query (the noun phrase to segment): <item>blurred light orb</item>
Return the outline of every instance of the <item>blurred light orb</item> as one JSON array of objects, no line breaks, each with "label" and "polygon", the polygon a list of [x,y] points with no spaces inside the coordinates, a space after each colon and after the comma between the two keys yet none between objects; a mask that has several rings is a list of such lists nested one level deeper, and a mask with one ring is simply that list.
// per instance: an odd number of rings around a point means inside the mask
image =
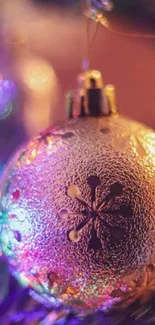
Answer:
[{"label": "blurred light orb", "polygon": [[84,59],[82,63],[82,66],[85,71],[89,68],[90,63],[89,60],[85,59]]},{"label": "blurred light orb", "polygon": [[93,70],[91,74],[93,75],[91,76],[97,79],[101,77],[101,75],[100,71],[94,70]]},{"label": "blurred light orb", "polygon": [[17,95],[17,91],[16,86],[11,80],[4,80],[1,74],[0,79],[0,120],[6,118],[11,114],[13,106],[12,103],[15,99]]},{"label": "blurred light orb", "polygon": [[4,164],[1,160],[0,163],[0,178],[3,172],[4,166]]},{"label": "blurred light orb", "polygon": [[101,0],[102,5],[103,5],[105,10],[107,11],[111,11],[113,9],[114,5],[112,1],[110,0]]},{"label": "blurred light orb", "polygon": [[0,104],[0,120],[7,118],[11,113],[12,111],[13,106],[11,102],[10,103]]},{"label": "blurred light orb", "polygon": [[84,83],[85,79],[85,73],[80,73],[77,78],[78,86],[78,88],[81,88],[79,89],[83,88]]},{"label": "blurred light orb", "polygon": [[11,101],[15,100],[17,94],[17,90],[15,85],[12,81],[8,80],[2,80],[0,83],[0,105],[8,104]]},{"label": "blurred light orb", "polygon": [[0,85],[1,85],[3,78],[2,74],[0,74]]},{"label": "blurred light orb", "polygon": [[92,5],[93,5],[99,9],[102,9],[106,11],[111,11],[113,9],[114,5],[112,1],[110,0],[92,0]]},{"label": "blurred light orb", "polygon": [[24,61],[24,65],[22,73],[23,77],[24,84],[30,89],[36,92],[44,94],[48,93],[56,82],[56,76],[54,71],[52,67],[49,63],[44,60],[36,58],[32,58],[25,62]]}]

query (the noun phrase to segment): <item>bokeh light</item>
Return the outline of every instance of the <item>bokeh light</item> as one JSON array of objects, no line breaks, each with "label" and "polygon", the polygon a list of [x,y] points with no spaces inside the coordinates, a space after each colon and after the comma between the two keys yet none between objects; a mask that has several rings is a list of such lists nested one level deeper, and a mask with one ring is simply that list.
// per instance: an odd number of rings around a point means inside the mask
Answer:
[{"label": "bokeh light", "polygon": [[11,114],[13,106],[13,102],[15,99],[17,95],[17,90],[15,85],[12,81],[8,80],[4,80],[1,74],[0,77],[0,120],[6,118]]},{"label": "bokeh light", "polygon": [[0,178],[2,175],[4,167],[4,164],[1,160],[0,163]]},{"label": "bokeh light", "polygon": [[12,103],[7,103],[0,105],[0,120],[7,118],[11,113],[12,111],[13,106]]},{"label": "bokeh light", "polygon": [[89,60],[85,59],[82,61],[82,67],[85,72],[88,68],[89,68],[90,64]]},{"label": "bokeh light", "polygon": [[12,81],[8,80],[2,80],[0,84],[0,105],[2,105],[8,103],[9,101],[13,101],[16,97],[17,92],[15,84]]},{"label": "bokeh light", "polygon": [[59,94],[60,86],[58,82],[57,76],[51,64],[46,60],[40,57],[34,56],[29,54],[28,56],[21,59],[18,65],[18,78],[23,88],[26,95],[26,99],[23,108],[23,114],[25,130],[29,136],[33,136],[51,124],[52,114],[52,108],[57,106],[57,102],[59,99]]},{"label": "bokeh light", "polygon": [[0,87],[3,79],[3,78],[2,74],[0,74]]},{"label": "bokeh light", "polygon": [[114,5],[112,1],[110,0],[101,0],[101,2],[104,8],[104,10],[111,11],[113,9]]},{"label": "bokeh light", "polygon": [[43,94],[49,93],[52,87],[56,80],[56,76],[52,67],[48,62],[39,58],[30,58],[23,63],[22,70],[21,72],[24,84],[30,89],[38,93]]},{"label": "bokeh light", "polygon": [[79,87],[80,89],[84,87],[85,73],[80,73],[77,78],[78,85],[78,89]]}]

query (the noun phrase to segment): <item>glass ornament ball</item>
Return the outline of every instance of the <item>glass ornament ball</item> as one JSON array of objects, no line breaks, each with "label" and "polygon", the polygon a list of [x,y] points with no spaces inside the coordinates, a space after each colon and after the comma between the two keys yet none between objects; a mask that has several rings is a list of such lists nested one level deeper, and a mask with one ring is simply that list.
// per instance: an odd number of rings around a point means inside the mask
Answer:
[{"label": "glass ornament ball", "polygon": [[123,117],[88,117],[82,119],[78,118],[61,127],[52,127],[43,132],[24,148],[15,154],[5,171],[1,187],[2,191],[1,200],[1,238],[3,252],[7,255],[13,274],[25,285],[29,285],[43,295],[47,295],[52,300],[54,296],[56,300],[84,310],[100,308],[107,304],[112,302],[111,293],[113,288],[122,287],[123,279],[134,272],[140,272],[145,264],[153,262],[155,250],[155,203],[155,133],[150,129],[138,123]]}]

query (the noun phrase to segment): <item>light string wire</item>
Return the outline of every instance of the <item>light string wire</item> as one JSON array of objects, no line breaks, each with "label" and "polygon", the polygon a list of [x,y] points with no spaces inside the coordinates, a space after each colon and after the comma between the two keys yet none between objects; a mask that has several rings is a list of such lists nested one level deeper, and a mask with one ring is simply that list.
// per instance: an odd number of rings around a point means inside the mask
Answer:
[{"label": "light string wire", "polygon": [[[92,15],[86,15],[88,19],[93,20],[98,23],[97,24],[97,25],[100,23],[102,25],[108,30],[113,33],[113,34],[127,37],[140,38],[144,38],[153,39],[155,38],[155,34],[149,33],[129,32],[131,33],[120,31],[117,30],[112,27],[109,21],[105,16],[102,11],[98,10],[98,8],[95,8],[99,11],[95,14],[92,9]],[[91,1],[89,1],[89,5],[86,4],[86,1],[88,0],[83,0],[84,14],[89,9],[91,14]]]},{"label": "light string wire", "polygon": [[[89,19],[91,18],[85,16],[86,26],[86,47],[85,54],[86,52],[85,56],[88,61],[90,66],[91,66],[91,51],[94,43],[97,37],[98,31],[100,26],[100,22],[99,21],[97,22],[94,34],[91,39],[91,35],[92,19]],[[81,6],[83,10],[84,12],[86,8],[86,4],[85,0],[81,0]]]}]

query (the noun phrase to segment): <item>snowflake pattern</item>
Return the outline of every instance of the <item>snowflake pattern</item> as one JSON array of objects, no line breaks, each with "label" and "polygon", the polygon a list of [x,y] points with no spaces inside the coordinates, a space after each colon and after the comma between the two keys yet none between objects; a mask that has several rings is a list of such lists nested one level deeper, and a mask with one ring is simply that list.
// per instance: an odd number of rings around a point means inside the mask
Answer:
[{"label": "snowflake pattern", "polygon": [[113,236],[116,240],[120,239],[124,236],[124,232],[122,228],[118,227],[114,227],[103,217],[106,215],[119,215],[124,218],[131,217],[132,215],[132,211],[130,205],[122,204],[119,209],[112,209],[108,208],[110,202],[112,198],[121,196],[123,192],[123,186],[120,182],[116,182],[110,186],[110,190],[108,194],[99,202],[97,202],[97,197],[96,193],[97,187],[101,185],[100,177],[96,176],[91,176],[86,180],[89,186],[91,191],[91,201],[89,204],[81,195],[80,189],[76,185],[72,184],[68,187],[67,191],[67,195],[71,198],[75,199],[83,205],[83,210],[70,212],[66,209],[62,209],[59,213],[60,217],[71,217],[82,216],[83,220],[75,227],[69,230],[68,234],[69,240],[74,243],[79,242],[81,238],[82,231],[90,222],[91,226],[91,237],[88,244],[88,249],[100,250],[102,247],[101,239],[97,235],[96,223],[98,221],[102,224],[106,225],[113,232]]}]

